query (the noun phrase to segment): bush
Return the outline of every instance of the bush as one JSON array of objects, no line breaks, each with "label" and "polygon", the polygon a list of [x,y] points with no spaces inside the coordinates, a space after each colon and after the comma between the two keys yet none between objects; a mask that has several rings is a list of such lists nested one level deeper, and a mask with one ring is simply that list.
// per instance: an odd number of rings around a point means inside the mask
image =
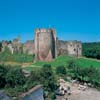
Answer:
[{"label": "bush", "polygon": [[61,75],[66,75],[67,71],[66,73],[66,68],[63,66],[58,66],[56,69],[56,74]]},{"label": "bush", "polygon": [[19,68],[16,67],[14,68],[10,68],[7,74],[6,75],[5,79],[7,84],[7,86],[14,87],[16,87],[18,85],[23,85],[25,82],[25,78],[24,73],[23,73],[21,68],[17,67]]},{"label": "bush", "polygon": [[74,60],[70,60],[68,63],[67,69],[68,68],[69,69],[73,69],[75,66],[76,68],[76,64]]},{"label": "bush", "polygon": [[[1,82],[0,84],[1,88],[3,84],[4,85],[3,87],[8,95],[11,96],[18,97],[18,95],[22,93],[27,91],[32,88],[38,84],[42,84],[44,88],[44,90],[46,90],[49,94],[55,91],[57,87],[57,81],[52,70],[51,65],[46,64],[46,66],[45,64],[42,68],[38,69],[35,69],[32,71],[30,76],[29,77],[25,77],[23,72],[21,68],[16,66],[17,67],[5,66],[7,67],[3,66],[0,66],[0,81],[1,79],[0,83]],[[55,98],[55,95],[53,94],[51,94],[51,98]]]},{"label": "bush", "polygon": [[56,94],[55,93],[51,93],[50,96],[50,100],[55,100],[56,98]]},{"label": "bush", "polygon": [[3,88],[5,86],[6,82],[5,77],[6,77],[7,69],[8,68],[4,67],[4,65],[0,65],[0,88]]},{"label": "bush", "polygon": [[74,74],[73,77],[75,79],[80,80],[78,81],[83,82],[92,83],[90,84],[94,85],[94,87],[96,87],[100,86],[100,70],[99,70],[94,67],[90,66],[91,67],[75,67],[72,72]]},{"label": "bush", "polygon": [[39,84],[41,84],[41,74],[40,76],[41,70],[40,69],[36,69],[32,71],[29,77],[27,77],[27,80],[24,86],[25,89],[28,90],[35,86]]},{"label": "bush", "polygon": [[43,85],[45,90],[48,91],[53,91],[51,92],[55,91],[56,87],[56,82],[57,82],[55,78],[54,74],[52,70],[51,65],[47,64],[46,64],[42,67],[41,71],[41,74],[42,78],[41,76],[41,81]]}]

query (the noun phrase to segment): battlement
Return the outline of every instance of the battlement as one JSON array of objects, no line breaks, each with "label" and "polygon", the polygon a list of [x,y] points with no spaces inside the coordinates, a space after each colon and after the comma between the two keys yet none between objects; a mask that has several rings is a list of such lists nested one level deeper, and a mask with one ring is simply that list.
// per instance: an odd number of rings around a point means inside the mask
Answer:
[{"label": "battlement", "polygon": [[55,29],[50,28],[46,29],[47,28],[40,28],[42,29],[38,28],[36,30],[35,28],[35,33],[45,33],[43,32],[48,33],[52,32],[55,33]]}]

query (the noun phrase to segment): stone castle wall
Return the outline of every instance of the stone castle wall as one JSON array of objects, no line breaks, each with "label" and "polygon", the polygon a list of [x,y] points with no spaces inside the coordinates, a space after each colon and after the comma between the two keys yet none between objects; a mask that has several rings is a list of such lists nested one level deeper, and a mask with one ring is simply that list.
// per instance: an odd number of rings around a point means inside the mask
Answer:
[{"label": "stone castle wall", "polygon": [[21,47],[22,45],[20,41],[20,38],[19,37],[17,38],[12,41],[4,41],[0,42],[2,43],[2,50],[1,51],[3,52],[7,50],[5,49],[9,49],[9,50],[12,54],[15,53],[20,53],[21,51]]},{"label": "stone castle wall", "polygon": [[82,45],[80,41],[68,41],[68,48],[67,46],[68,50],[68,55],[73,56],[79,57],[82,56]]},{"label": "stone castle wall", "polygon": [[9,42],[10,41],[2,41],[2,52],[4,52],[7,46],[8,49],[9,47],[9,49],[12,54],[14,53],[18,53],[22,51],[23,51],[23,53],[31,55],[35,54],[35,60],[40,60],[45,61],[43,60],[49,61],[56,57],[56,56],[65,55],[73,56],[78,57],[82,56],[82,43],[79,41],[65,41],[56,39],[56,33],[54,29],[36,29],[35,32],[35,37],[34,41],[32,40],[27,41],[26,43],[22,44],[19,37],[15,39],[14,40]]},{"label": "stone castle wall", "polygon": [[49,61],[55,58],[56,56],[56,38],[55,34],[56,34],[54,30],[52,29],[37,29],[35,32],[35,60],[40,60],[42,61],[46,60],[44,61]]},{"label": "stone castle wall", "polygon": [[32,40],[31,40],[27,41],[27,42],[23,44],[23,53],[26,54],[33,55],[35,53],[34,48],[35,50],[34,45],[34,41]]},{"label": "stone castle wall", "polygon": [[57,52],[58,56],[61,55],[66,55],[78,57],[82,56],[82,43],[79,41],[66,41],[58,40],[57,43]]}]

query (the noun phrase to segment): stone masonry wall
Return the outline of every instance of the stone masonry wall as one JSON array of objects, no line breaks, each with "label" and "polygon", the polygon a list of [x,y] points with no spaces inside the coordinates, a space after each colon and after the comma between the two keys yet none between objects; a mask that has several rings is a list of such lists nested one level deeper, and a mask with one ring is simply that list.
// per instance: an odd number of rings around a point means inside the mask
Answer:
[{"label": "stone masonry wall", "polygon": [[37,29],[35,32],[35,58],[36,62],[38,60],[45,61],[43,60],[47,61],[50,61],[56,57],[56,37],[53,29]]}]

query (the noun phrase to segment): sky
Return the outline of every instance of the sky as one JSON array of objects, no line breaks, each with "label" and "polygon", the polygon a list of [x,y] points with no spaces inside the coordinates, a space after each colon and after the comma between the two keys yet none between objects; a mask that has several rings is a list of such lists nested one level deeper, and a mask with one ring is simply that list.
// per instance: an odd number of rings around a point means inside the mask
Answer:
[{"label": "sky", "polygon": [[57,36],[59,39],[66,40],[79,40],[83,42],[95,42],[100,41],[100,0],[0,0],[0,41],[3,40],[11,40],[16,37],[19,36],[21,37],[21,41],[24,42],[28,40],[33,40],[34,38],[34,32],[35,28],[55,28],[56,30]]}]

